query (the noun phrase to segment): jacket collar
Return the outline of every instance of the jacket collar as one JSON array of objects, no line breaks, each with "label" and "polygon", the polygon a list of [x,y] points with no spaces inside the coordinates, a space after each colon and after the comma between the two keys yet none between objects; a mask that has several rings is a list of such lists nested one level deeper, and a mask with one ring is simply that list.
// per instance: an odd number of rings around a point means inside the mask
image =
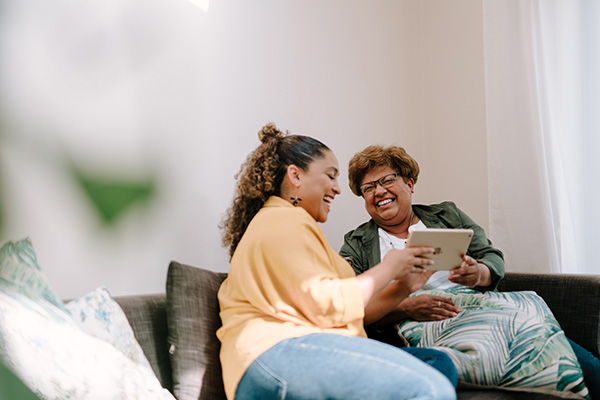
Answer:
[{"label": "jacket collar", "polygon": [[[444,226],[438,215],[444,211],[444,208],[437,204],[429,205],[413,204],[412,208],[415,214],[426,226],[431,228],[444,227]],[[370,242],[374,237],[378,236],[378,231],[377,233],[378,226],[372,218],[370,220],[362,224],[353,231],[351,238],[360,239],[364,242]]]}]

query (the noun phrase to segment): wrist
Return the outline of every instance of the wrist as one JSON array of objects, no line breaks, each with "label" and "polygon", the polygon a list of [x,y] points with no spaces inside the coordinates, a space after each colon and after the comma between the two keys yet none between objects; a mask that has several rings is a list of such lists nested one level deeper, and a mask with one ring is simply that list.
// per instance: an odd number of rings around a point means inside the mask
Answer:
[{"label": "wrist", "polygon": [[474,286],[486,287],[490,285],[491,285],[491,274],[488,266],[487,265],[482,263],[478,263],[478,278],[477,282]]},{"label": "wrist", "polygon": [[395,316],[396,314],[396,319],[401,320],[406,319],[410,317],[409,312],[408,313],[409,308],[407,305],[408,303],[406,298],[404,301],[400,302],[397,306],[394,311]]},{"label": "wrist", "polygon": [[481,271],[482,267],[481,264],[478,263],[477,274],[477,280],[473,287],[477,287],[480,284],[481,280]]}]

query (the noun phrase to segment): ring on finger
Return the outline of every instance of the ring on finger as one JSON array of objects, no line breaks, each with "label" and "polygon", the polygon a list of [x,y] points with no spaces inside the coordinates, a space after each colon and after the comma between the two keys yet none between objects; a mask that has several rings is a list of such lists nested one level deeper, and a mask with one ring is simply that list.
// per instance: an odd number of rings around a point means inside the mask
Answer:
[{"label": "ring on finger", "polygon": [[437,303],[438,308],[441,308],[441,301],[438,300],[438,305]]}]

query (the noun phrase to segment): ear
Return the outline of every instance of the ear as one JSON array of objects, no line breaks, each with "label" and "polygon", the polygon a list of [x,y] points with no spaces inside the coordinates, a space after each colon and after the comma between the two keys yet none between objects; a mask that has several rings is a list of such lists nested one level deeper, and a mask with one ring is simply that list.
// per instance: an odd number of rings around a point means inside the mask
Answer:
[{"label": "ear", "polygon": [[287,167],[286,176],[289,182],[292,186],[296,188],[300,186],[300,170],[297,166],[292,164]]},{"label": "ear", "polygon": [[409,187],[411,191],[411,193],[414,193],[414,188],[415,184],[413,178],[409,178],[409,179],[406,183]]}]

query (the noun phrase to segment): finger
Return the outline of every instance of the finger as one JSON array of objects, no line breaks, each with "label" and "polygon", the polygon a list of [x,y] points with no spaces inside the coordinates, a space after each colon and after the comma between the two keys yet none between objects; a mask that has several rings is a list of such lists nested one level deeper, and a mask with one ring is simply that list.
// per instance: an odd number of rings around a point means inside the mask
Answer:
[{"label": "finger", "polygon": [[444,310],[446,312],[453,313],[457,314],[460,310],[458,306],[448,298],[443,298],[442,296],[442,300],[438,300],[438,309]]},{"label": "finger", "polygon": [[441,300],[438,300],[434,307],[439,313],[439,310],[449,310],[454,307],[453,306],[453,305],[447,303]]},{"label": "finger", "polygon": [[443,315],[447,317],[452,317],[458,315],[456,314],[460,311],[459,309],[454,303],[450,301],[451,302],[442,301],[446,299],[444,298],[439,299],[441,300],[437,300],[436,306],[434,309],[434,313],[436,314]]},{"label": "finger", "polygon": [[458,314],[453,312],[445,311],[441,311],[438,313],[433,314],[430,316],[431,320],[438,320],[436,321],[444,320],[450,318],[456,317]]},{"label": "finger", "polygon": [[450,274],[449,276],[453,278],[470,275],[475,273],[476,272],[477,264],[473,265],[467,264],[466,262],[462,262],[460,266],[451,270],[450,269]]},{"label": "finger", "polygon": [[464,274],[466,272],[468,265],[464,260],[459,266],[452,269],[450,271],[451,274],[460,275]]},{"label": "finger", "polygon": [[419,256],[427,254],[432,254],[434,253],[434,249],[431,247],[409,247],[410,251],[412,251],[412,254],[416,256]]},{"label": "finger", "polygon": [[420,274],[424,272],[425,272],[425,270],[422,266],[414,265],[413,264],[413,268],[411,272],[414,273]]},{"label": "finger", "polygon": [[464,263],[465,263],[469,266],[476,264],[476,260],[473,258],[467,255],[464,255],[463,258]]},{"label": "finger", "polygon": [[413,265],[421,267],[434,264],[433,260],[430,260],[432,259],[425,257],[423,257],[415,256],[412,263]]},{"label": "finger", "polygon": [[434,296],[432,300],[439,301],[448,305],[454,306],[455,304],[451,299],[450,297],[438,296]]}]

